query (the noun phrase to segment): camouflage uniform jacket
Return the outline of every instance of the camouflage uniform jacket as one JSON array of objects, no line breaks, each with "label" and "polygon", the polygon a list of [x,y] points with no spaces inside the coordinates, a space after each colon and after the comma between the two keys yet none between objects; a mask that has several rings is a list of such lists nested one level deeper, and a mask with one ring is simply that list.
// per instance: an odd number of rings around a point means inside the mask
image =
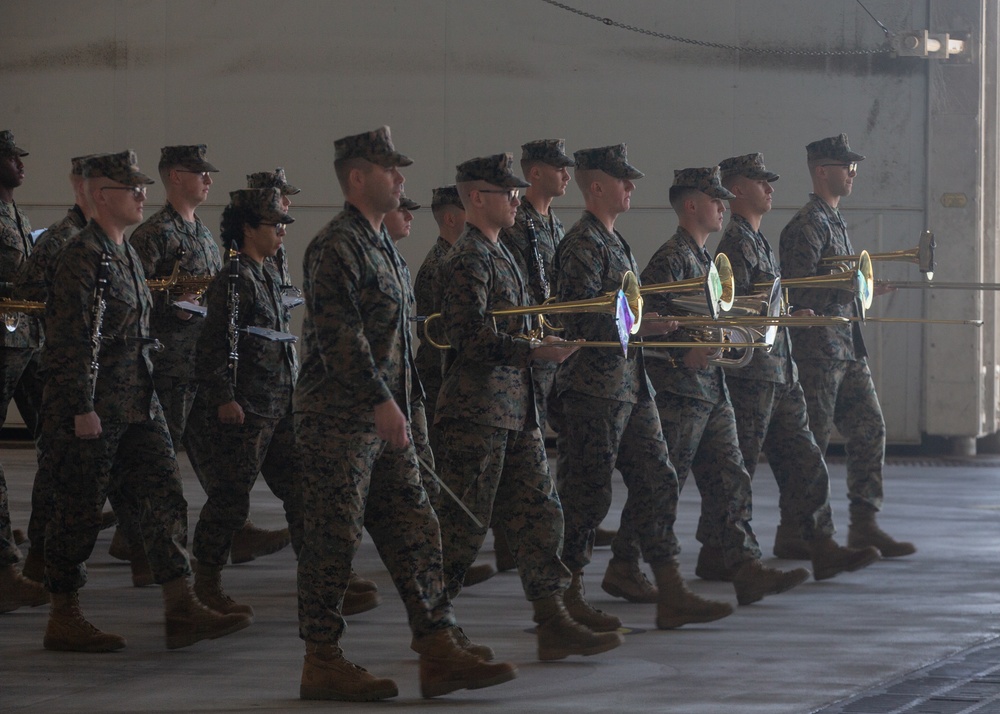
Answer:
[{"label": "camouflage uniform jacket", "polygon": [[[718,246],[717,254],[724,253],[729,259],[733,270],[736,295],[740,296],[761,293],[760,288],[754,288],[754,284],[773,280],[780,275],[780,268],[765,236],[759,231],[755,231],[749,222],[741,215],[733,214]],[[787,326],[778,329],[773,347],[770,352],[755,350],[751,363],[744,368],[725,368],[727,379],[732,377],[790,384],[797,380],[797,369],[790,353],[790,338]]]},{"label": "camouflage uniform jacket", "polygon": [[378,233],[353,205],[345,204],[345,209],[323,228],[305,250],[303,290],[306,310],[302,337],[302,363],[294,400],[296,413],[313,412],[374,424],[374,406],[393,398],[409,418],[411,402],[423,396],[413,361],[409,319],[412,314],[414,299],[403,261],[384,228]]},{"label": "camouflage uniform jacket", "polygon": [[441,268],[442,300],[442,323],[451,348],[445,360],[448,364],[435,407],[436,421],[445,416],[488,426],[511,430],[529,430],[539,425],[529,365],[531,346],[528,340],[514,336],[527,334],[531,328],[530,317],[522,315],[499,317],[494,320],[488,313],[493,310],[528,305],[529,301],[526,285],[515,259],[503,243],[490,241],[477,227],[467,223],[464,231],[447,256]]},{"label": "camouflage uniform jacket", "polygon": [[[617,231],[609,232],[602,222],[585,210],[581,219],[575,223],[558,246],[553,264],[553,296],[559,301],[589,299],[619,290],[625,273],[630,270],[638,276],[638,269],[629,246]],[[652,398],[655,394],[647,376],[642,349],[630,349],[628,359],[616,348],[582,348],[572,355],[557,369],[555,390],[557,394],[572,390],[586,395],[636,404],[642,395]],[[558,316],[566,330],[559,335],[569,340],[618,341],[618,332],[613,314],[579,313]]]},{"label": "camouflage uniform jacket", "polygon": [[[441,308],[441,294],[440,269],[445,257],[451,249],[451,245],[439,236],[417,273],[414,288],[417,315],[426,316],[439,312]],[[442,382],[442,363],[443,353],[425,340],[422,323],[418,330],[421,340],[416,352],[416,363],[421,381],[427,392],[429,399],[435,401]]]},{"label": "camouflage uniform jacket", "polygon": [[[144,422],[152,417],[153,383],[147,344],[135,339],[148,337],[152,301],[141,262],[130,244],[116,245],[93,220],[80,234],[69,242],[59,254],[52,287],[46,309],[47,340],[43,356],[43,365],[48,376],[44,389],[42,411],[46,414],[60,413],[72,421],[72,416],[95,411],[104,422],[127,423]],[[106,305],[101,326],[102,342],[99,351],[96,396],[91,400],[92,312],[102,256],[106,251],[112,257],[103,296]]]},{"label": "camouflage uniform jacket", "polygon": [[[822,258],[855,254],[839,211],[814,194],[810,194],[810,201],[794,216],[781,232],[779,250],[783,276],[790,279],[837,272],[838,268],[819,264]],[[796,360],[809,359],[842,360],[851,361],[863,359],[867,354],[859,323],[826,327],[815,327],[797,332],[793,350]],[[835,289],[792,288],[789,292],[789,301],[795,308],[810,308],[820,315],[859,316],[853,295],[850,291]]]},{"label": "camouflage uniform jacket", "polygon": [[[269,418],[282,418],[290,412],[293,386],[291,343],[273,341],[243,333],[238,334],[237,380],[234,386],[229,365],[229,274],[223,269],[207,289],[205,297],[208,314],[197,347],[197,371],[199,382],[198,396],[212,409],[235,400],[246,412]],[[287,313],[281,303],[281,291],[276,272],[240,254],[238,289],[238,327],[255,326],[289,333]]]},{"label": "camouflage uniform jacket", "polygon": [[[727,397],[723,374],[721,367],[709,365],[706,369],[692,369],[685,366],[682,360],[686,349],[670,350],[650,354],[648,369],[656,389],[716,404]],[[649,284],[673,282],[707,275],[712,260],[705,248],[699,246],[685,228],[678,227],[677,232],[655,252],[641,275],[642,282]],[[646,296],[645,310],[665,315],[678,312],[670,304],[671,293],[654,293]],[[691,334],[686,330],[680,329],[662,339],[673,341],[691,341]]]},{"label": "camouflage uniform jacket", "polygon": [[[17,208],[16,204],[0,201],[0,282],[13,284],[19,270],[32,251],[31,226],[26,216]],[[2,346],[17,348],[38,348],[40,341],[40,330],[37,318],[20,315],[16,329],[13,333],[1,328]]]},{"label": "camouflage uniform jacket", "polygon": [[86,226],[87,222],[79,206],[74,205],[64,218],[50,226],[39,238],[27,260],[22,264],[15,279],[17,294],[22,299],[42,302],[46,301],[54,278],[57,256],[70,239],[74,237]]},{"label": "camouflage uniform jacket", "polygon": [[500,239],[513,255],[523,276],[527,277],[532,304],[541,304],[548,296],[543,288],[532,245],[528,221],[533,222],[537,246],[537,250],[547,281],[551,284],[552,267],[556,249],[565,232],[562,223],[551,209],[547,217],[541,215],[526,198],[522,198],[516,216],[514,225],[501,231]]},{"label": "camouflage uniform jacket", "polygon": [[[128,240],[140,257],[148,279],[168,277],[172,273],[180,248],[184,251],[179,270],[181,275],[214,275],[220,271],[222,262],[219,249],[210,232],[196,216],[195,224],[187,223],[173,207],[168,203],[138,227]],[[177,316],[177,311],[170,306],[171,297],[167,291],[157,291],[154,296],[154,310],[151,323],[151,333],[164,344],[165,349],[154,356],[157,374],[192,381],[194,377],[194,355],[198,339],[205,321],[197,317],[185,320]]]}]

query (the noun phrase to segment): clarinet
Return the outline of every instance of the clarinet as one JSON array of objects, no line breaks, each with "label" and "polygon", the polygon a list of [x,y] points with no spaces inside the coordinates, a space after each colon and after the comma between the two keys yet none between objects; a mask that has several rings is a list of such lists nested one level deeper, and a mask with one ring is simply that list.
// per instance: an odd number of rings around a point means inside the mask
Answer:
[{"label": "clarinet", "polygon": [[110,269],[111,257],[110,252],[104,251],[98,269],[94,297],[90,313],[91,319],[91,333],[90,337],[91,349],[91,357],[89,378],[91,389],[91,401],[95,399],[98,375],[100,367],[99,360],[99,355],[102,342],[102,325],[107,303],[104,298],[104,293],[108,283],[108,274]]},{"label": "clarinet", "polygon": [[538,234],[533,217],[527,216],[527,229],[528,237],[532,252],[532,261],[534,264],[536,276],[542,291],[542,300],[547,300],[550,296],[550,287],[538,247]]},{"label": "clarinet", "polygon": [[229,252],[228,297],[228,315],[229,319],[227,330],[229,347],[228,364],[232,385],[235,389],[237,381],[237,375],[239,356],[238,352],[239,330],[238,322],[239,318],[239,253],[235,248],[231,248]]}]

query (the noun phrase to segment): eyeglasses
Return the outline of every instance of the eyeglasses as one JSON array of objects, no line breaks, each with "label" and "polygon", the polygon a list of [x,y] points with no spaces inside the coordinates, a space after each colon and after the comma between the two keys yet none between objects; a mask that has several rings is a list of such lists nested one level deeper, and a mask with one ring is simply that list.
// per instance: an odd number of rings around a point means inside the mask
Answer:
[{"label": "eyeglasses", "polygon": [[476,189],[481,193],[485,193],[506,194],[509,202],[519,198],[521,189],[513,188],[511,189]]},{"label": "eyeglasses", "polygon": [[259,225],[273,226],[278,233],[283,232],[286,228],[286,223],[264,222]]},{"label": "eyeglasses", "polygon": [[209,179],[211,172],[205,171],[197,171],[180,169],[176,169],[178,172],[194,174],[199,176],[203,181]]},{"label": "eyeglasses", "polygon": [[823,164],[820,166],[827,167],[841,167],[847,169],[848,173],[857,173],[857,169],[858,165],[857,162],[851,162],[847,163],[833,163]]},{"label": "eyeglasses", "polygon": [[146,197],[146,186],[136,186],[132,187],[124,186],[104,186],[99,190],[112,190],[129,191],[134,199],[138,200]]}]

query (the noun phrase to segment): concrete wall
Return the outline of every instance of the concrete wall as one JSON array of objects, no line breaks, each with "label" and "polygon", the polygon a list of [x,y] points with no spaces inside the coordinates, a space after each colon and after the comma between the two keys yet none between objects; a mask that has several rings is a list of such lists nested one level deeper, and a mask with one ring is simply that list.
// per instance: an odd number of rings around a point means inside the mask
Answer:
[{"label": "concrete wall", "polygon": [[[808,196],[804,144],[845,131],[855,149],[867,155],[852,196],[841,203],[856,247],[879,251],[912,247],[925,226],[928,65],[924,60],[870,56],[763,55],[670,42],[608,26],[536,0],[277,1],[265,0],[40,0],[2,3],[0,88],[6,101],[0,120],[29,151],[26,182],[16,196],[38,228],[58,218],[70,197],[66,180],[69,156],[132,147],[146,169],[154,169],[161,145],[206,142],[210,160],[222,169],[202,216],[214,228],[229,190],[243,186],[244,174],[281,165],[301,191],[293,210],[298,219],[288,237],[295,274],[306,242],[342,202],[332,176],[333,140],[388,123],[398,148],[417,161],[407,172],[407,195],[427,205],[432,187],[453,181],[455,164],[472,156],[517,149],[527,139],[564,136],[570,150],[627,141],[631,161],[646,173],[619,225],[642,265],[675,226],[666,198],[674,168],[711,165],[730,155],[762,150],[769,168],[780,173],[773,210],[762,226],[776,248],[781,227]],[[788,0],[642,0],[569,0],[577,8],[649,30],[712,42],[793,51],[824,52],[882,47],[883,33],[857,3]],[[923,372],[921,327],[866,328],[892,441],[919,440]],[[892,30],[927,26],[927,2],[868,0],[867,7]],[[401,251],[415,271],[437,233],[429,211],[422,211]],[[925,297],[909,290],[883,300],[877,314],[920,316]],[[583,204],[573,188],[557,207],[567,225],[576,219]],[[881,275],[914,280],[915,267],[881,263]],[[152,187],[147,214],[162,202],[162,191]],[[939,260],[948,261],[944,238]]]}]

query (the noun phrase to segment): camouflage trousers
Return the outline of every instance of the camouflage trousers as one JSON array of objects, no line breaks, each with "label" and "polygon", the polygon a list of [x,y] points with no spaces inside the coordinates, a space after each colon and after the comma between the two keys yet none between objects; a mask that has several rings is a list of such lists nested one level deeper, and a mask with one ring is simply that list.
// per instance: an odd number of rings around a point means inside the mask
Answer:
[{"label": "camouflage trousers", "polygon": [[[48,521],[53,517],[55,480],[52,471],[53,455],[51,445],[51,429],[60,427],[50,421],[41,425],[36,443],[36,448],[38,468],[32,485],[31,512],[28,527],[28,535],[32,550],[43,554]],[[140,545],[143,540],[140,516],[143,508],[150,509],[149,504],[138,504],[134,495],[120,488],[121,478],[116,478],[113,472],[107,496],[117,520],[117,528],[129,545]]]},{"label": "camouflage trousers", "polygon": [[21,558],[20,552],[13,540],[7,488],[3,469],[0,465],[0,568],[17,563]]},{"label": "camouflage trousers", "polygon": [[144,545],[156,583],[164,583],[191,573],[188,555],[184,547],[187,537],[187,504],[169,432],[158,402],[154,397],[152,419],[138,423],[102,423],[102,435],[96,439],[80,439],[74,435],[72,418],[61,414],[44,414],[43,426],[51,436],[53,491],[53,516],[47,524],[45,545],[46,585],[54,593],[72,592],[81,588],[87,581],[86,560],[90,557],[100,529],[103,505],[111,488],[118,488],[134,503],[149,505],[139,514]]},{"label": "camouflage trousers", "polygon": [[0,427],[5,423],[9,405],[12,399],[16,404],[19,412],[32,436],[37,436],[39,425],[39,414],[43,385],[41,377],[40,355],[39,350],[27,348],[0,347]]},{"label": "camouflage trousers", "polygon": [[196,399],[188,420],[188,457],[202,475],[207,497],[194,532],[192,552],[197,560],[210,566],[223,567],[229,558],[234,533],[244,525],[249,514],[251,490],[260,472],[271,491],[281,500],[291,536],[293,549],[298,553],[302,540],[301,495],[299,481],[301,468],[295,441],[294,418],[290,412],[283,418],[269,418],[246,412],[244,424],[223,424],[218,419],[216,408],[208,406],[203,399]]},{"label": "camouflage trousers", "polygon": [[621,473],[628,492],[621,516],[623,527],[627,524],[646,561],[653,564],[669,561],[677,555],[680,549],[674,532],[679,486],[654,403],[645,397],[635,404],[590,396],[574,391],[560,393],[561,422],[557,443],[560,455],[559,492],[565,516],[565,539],[563,560],[572,571],[581,570],[590,562],[595,530],[607,514],[612,501],[612,475],[616,466]]},{"label": "camouflage trousers", "polygon": [[442,494],[436,509],[440,518],[445,584],[452,599],[460,593],[467,569],[476,559],[491,521],[505,530],[527,600],[538,600],[565,590],[570,580],[570,573],[560,560],[563,535],[563,514],[558,494],[550,477],[544,445],[538,428],[522,432],[481,425],[458,419],[445,419],[440,424],[445,445],[439,460],[441,478],[484,525],[478,526],[448,495]]},{"label": "camouflage trousers", "polygon": [[834,425],[846,440],[847,489],[851,508],[869,512],[881,510],[883,500],[883,471],[886,431],[882,412],[866,359],[855,361],[815,360],[797,361],[800,379],[808,408],[810,426],[821,451],[825,455]]},{"label": "camouflage trousers", "polygon": [[541,365],[534,365],[531,370],[534,389],[538,406],[540,424],[539,425],[541,435],[544,440],[548,426],[553,426],[557,432],[557,424],[551,424],[549,416],[549,405],[555,399],[554,386],[557,365],[553,363],[541,363]]},{"label": "camouflage trousers", "polygon": [[[688,473],[693,473],[701,498],[701,514],[696,533],[697,540],[706,546],[723,549],[726,565],[731,567],[748,560],[761,558],[761,551],[750,524],[752,513],[751,481],[740,452],[734,412],[728,397],[714,403],[661,391],[656,397],[656,403],[681,487],[685,484]],[[619,538],[625,539],[631,533],[619,531]],[[626,557],[629,551],[623,551],[620,557]]]},{"label": "camouflage trousers", "polygon": [[158,374],[154,371],[154,388],[160,398],[164,414],[171,436],[179,449],[182,445],[186,448],[185,438],[189,416],[192,409],[197,392],[197,385],[195,381],[173,376]]},{"label": "camouflage trousers", "polygon": [[[435,452],[430,443],[430,434],[425,402],[421,400],[411,405],[411,420],[410,425],[416,454],[429,465],[436,470],[435,457]],[[436,506],[441,489],[438,483],[425,468],[421,466],[420,471],[421,480],[432,504]]]},{"label": "camouflage trousers", "polygon": [[309,412],[295,414],[296,438],[302,462],[303,541],[298,560],[298,608],[300,637],[308,642],[338,644],[346,626],[341,610],[353,558],[366,527],[405,605],[411,630],[418,638],[455,624],[451,603],[443,587],[439,522],[420,480],[413,444],[395,451],[376,435],[374,425]]},{"label": "camouflage trousers", "polygon": [[740,448],[746,468],[752,480],[762,450],[766,455],[779,489],[779,506],[781,521],[797,528],[806,541],[833,536],[834,532],[830,503],[829,476],[825,461],[810,429],[806,404],[800,383],[796,380],[791,384],[739,378],[727,373],[726,382],[735,414]]}]

